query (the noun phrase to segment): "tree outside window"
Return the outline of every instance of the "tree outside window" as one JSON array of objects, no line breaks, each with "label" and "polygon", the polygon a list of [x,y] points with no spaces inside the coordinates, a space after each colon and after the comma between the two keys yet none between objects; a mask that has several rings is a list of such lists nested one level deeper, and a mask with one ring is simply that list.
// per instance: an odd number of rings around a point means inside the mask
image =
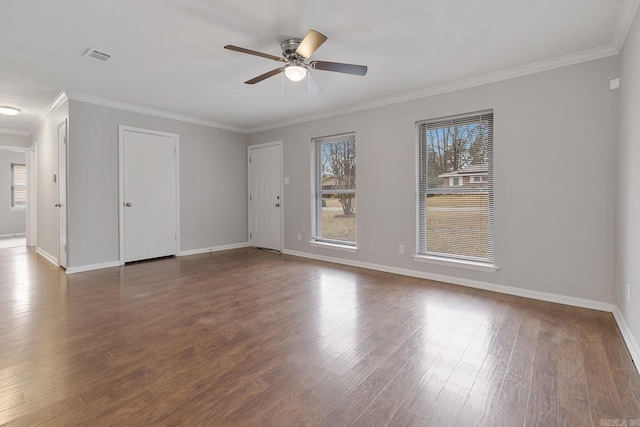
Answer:
[{"label": "tree outside window", "polygon": [[354,133],[313,139],[315,147],[315,182],[316,191],[315,240],[355,245],[356,205],[356,158],[355,137]]}]

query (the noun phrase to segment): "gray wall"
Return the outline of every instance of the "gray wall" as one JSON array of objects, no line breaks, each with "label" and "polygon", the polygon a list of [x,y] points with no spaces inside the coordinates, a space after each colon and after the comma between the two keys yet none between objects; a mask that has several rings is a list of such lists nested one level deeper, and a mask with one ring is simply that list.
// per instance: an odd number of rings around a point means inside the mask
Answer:
[{"label": "gray wall", "polygon": [[20,163],[25,164],[25,153],[8,150],[0,149],[0,235],[23,234],[26,232],[26,209],[11,209],[11,163]]},{"label": "gray wall", "polygon": [[58,173],[58,126],[63,120],[68,119],[69,107],[68,102],[64,102],[48,115],[31,135],[31,145],[37,143],[37,155],[36,205],[36,246],[47,253],[55,259],[59,259],[59,230],[58,209],[54,206],[58,200],[58,193],[57,182],[53,182],[53,175]]},{"label": "gray wall", "polygon": [[[620,125],[618,183],[618,207],[617,252],[618,266],[616,284],[616,302],[627,322],[637,342],[640,342],[640,270],[640,176],[637,169],[640,164],[640,81],[638,77],[640,73],[640,14],[637,14],[620,55],[620,75],[621,79],[620,96]],[[627,283],[631,285],[631,299],[628,299]]]},{"label": "gray wall", "polygon": [[[614,303],[613,279],[615,274],[615,205],[617,117],[617,93],[608,91],[609,80],[618,76],[618,58],[610,57],[603,59],[460,91],[252,134],[248,143],[255,144],[280,140],[284,142],[284,176],[290,178],[290,184],[284,186],[284,249],[460,278],[605,302]],[[494,109],[495,149],[495,259],[500,268],[495,274],[417,263],[410,257],[416,241],[416,121],[485,109]],[[311,247],[310,158],[311,138],[349,131],[356,132],[358,205],[357,234],[359,252],[354,254]],[[404,255],[397,254],[399,243],[408,248]],[[297,240],[297,232],[303,235],[302,241]]]},{"label": "gray wall", "polygon": [[23,147],[30,147],[30,138],[27,136],[0,133],[0,145],[4,146]]},{"label": "gray wall", "polygon": [[69,166],[68,236],[69,266],[76,267],[111,262],[119,260],[118,197],[118,126],[123,125],[180,134],[180,217],[181,251],[186,251],[247,242],[247,180],[246,157],[247,138],[245,134],[197,125],[71,100],[70,105]]}]

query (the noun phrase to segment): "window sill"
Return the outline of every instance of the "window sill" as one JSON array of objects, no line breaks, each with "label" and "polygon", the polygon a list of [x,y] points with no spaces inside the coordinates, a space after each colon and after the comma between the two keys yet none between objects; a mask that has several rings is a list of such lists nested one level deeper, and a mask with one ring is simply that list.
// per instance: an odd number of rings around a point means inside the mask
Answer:
[{"label": "window sill", "polygon": [[483,272],[494,273],[498,270],[497,266],[493,264],[480,262],[445,258],[441,257],[422,255],[412,255],[415,262],[431,264],[479,271]]},{"label": "window sill", "polygon": [[323,242],[312,240],[308,242],[311,246],[323,248],[333,249],[341,251],[354,253],[358,252],[358,248],[356,246],[344,245],[332,243]]}]

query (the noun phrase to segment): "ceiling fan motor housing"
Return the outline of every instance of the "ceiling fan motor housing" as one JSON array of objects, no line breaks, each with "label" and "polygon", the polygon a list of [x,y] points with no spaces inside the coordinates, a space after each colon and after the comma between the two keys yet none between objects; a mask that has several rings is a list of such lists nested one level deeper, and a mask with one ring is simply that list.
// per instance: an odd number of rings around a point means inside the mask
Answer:
[{"label": "ceiling fan motor housing", "polygon": [[288,60],[295,58],[297,55],[295,54],[296,50],[302,41],[302,39],[298,38],[291,38],[285,40],[281,42],[281,48],[283,56]]}]

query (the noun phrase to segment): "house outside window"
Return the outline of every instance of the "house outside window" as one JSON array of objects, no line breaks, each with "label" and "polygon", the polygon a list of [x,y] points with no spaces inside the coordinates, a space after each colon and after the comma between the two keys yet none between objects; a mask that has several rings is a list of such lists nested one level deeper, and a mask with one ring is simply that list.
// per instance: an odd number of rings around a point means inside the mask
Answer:
[{"label": "house outside window", "polygon": [[482,112],[418,122],[419,161],[418,204],[419,223],[417,233],[417,255],[438,258],[493,264],[493,111]]},{"label": "house outside window", "polygon": [[25,164],[15,163],[11,163],[11,208],[18,209],[24,209],[26,206],[26,168]]},{"label": "house outside window", "polygon": [[348,133],[339,135],[316,138],[312,140],[314,159],[314,174],[313,178],[314,186],[314,220],[313,241],[317,242],[350,246],[355,247],[356,241],[356,146],[354,133]]}]

